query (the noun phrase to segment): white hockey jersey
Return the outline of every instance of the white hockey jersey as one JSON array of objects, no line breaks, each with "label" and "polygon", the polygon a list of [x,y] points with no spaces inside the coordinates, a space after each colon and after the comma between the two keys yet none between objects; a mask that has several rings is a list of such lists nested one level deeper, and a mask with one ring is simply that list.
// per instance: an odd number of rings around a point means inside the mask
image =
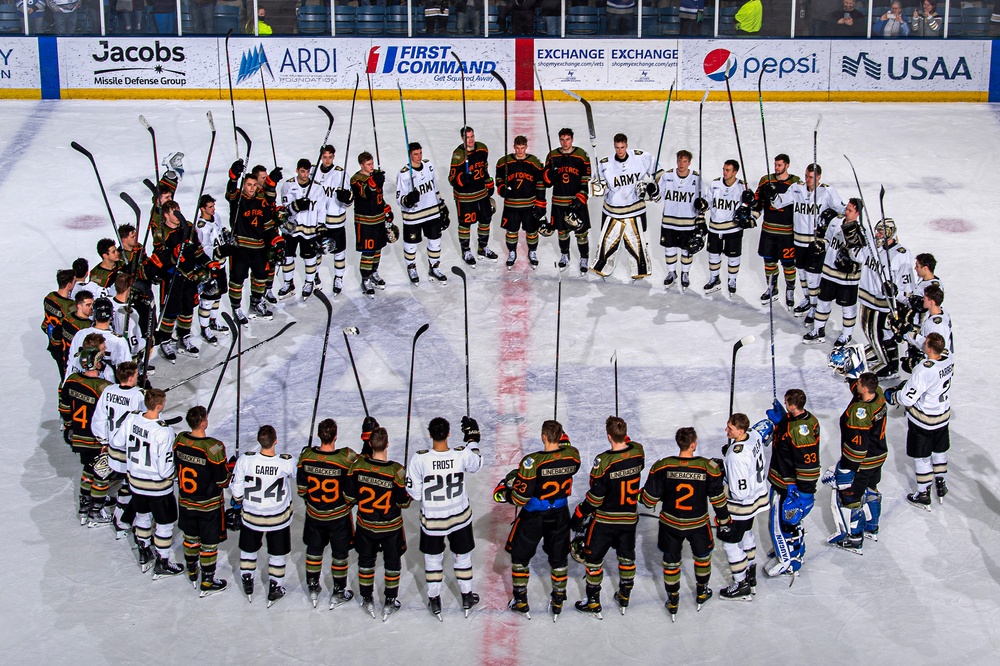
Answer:
[{"label": "white hockey jersey", "polygon": [[[440,199],[434,165],[427,159],[423,159],[420,167],[412,169],[412,181],[410,164],[405,165],[396,175],[396,195],[404,224],[414,225],[439,217],[440,213],[439,203]],[[403,198],[415,189],[420,196],[415,206],[409,208],[403,205]]]},{"label": "white hockey jersey", "polygon": [[700,175],[697,171],[689,170],[688,175],[682,178],[673,168],[662,172],[658,180],[660,195],[663,202],[662,219],[662,227],[680,231],[691,231],[694,227],[697,214],[694,205],[695,198],[706,197],[707,191]]},{"label": "white hockey jersey", "polygon": [[108,445],[109,465],[113,471],[125,474],[127,472],[125,439],[116,437],[128,415],[142,411],[144,407],[144,400],[142,390],[136,386],[126,387],[119,384],[113,384],[105,388],[97,402],[92,421],[92,432],[100,443]]},{"label": "white hockey jersey", "polygon": [[926,337],[934,332],[939,333],[945,340],[946,349],[954,355],[952,326],[950,316],[942,307],[941,313],[937,315],[927,312],[923,313],[919,329],[906,334],[906,341],[911,345],[922,352]]},{"label": "white hockey jersey", "polygon": [[161,496],[172,494],[175,471],[173,448],[175,435],[173,429],[159,421],[150,420],[138,413],[128,413],[114,436],[116,441],[113,446],[119,450],[124,449],[126,454],[126,467],[129,485],[133,493],[142,495]]},{"label": "white hockey jersey", "polygon": [[[302,184],[298,182],[297,178],[293,177],[283,182],[281,190],[281,205],[288,215],[288,219],[294,224],[294,230],[290,232],[292,236],[303,238],[313,238],[317,233],[319,226],[325,222],[326,216],[326,205],[324,189],[317,185],[310,187],[310,183]],[[306,197],[307,191],[310,204],[310,209],[301,211],[294,211],[292,205],[295,200]],[[284,234],[289,232],[283,229]]]},{"label": "white hockey jersey", "polygon": [[213,215],[211,219],[205,219],[199,215],[195,223],[195,227],[199,241],[204,251],[214,260],[219,261],[220,265],[225,265],[227,258],[218,254],[218,250],[221,244],[223,224],[220,215]]},{"label": "white hockey jersey", "polygon": [[850,255],[843,232],[844,218],[835,218],[830,223],[825,234],[827,245],[822,272],[822,277],[832,282],[848,286],[853,286],[858,284],[861,272],[859,263],[850,273],[841,271],[836,268],[837,257],[842,251]]},{"label": "white hockey jersey", "polygon": [[92,294],[95,300],[103,297],[112,298],[118,293],[114,285],[114,280],[105,287],[101,287],[98,283],[91,281],[84,283],[77,283],[71,291],[70,298],[75,299],[76,295],[81,291],[86,290]]},{"label": "white hockey jersey", "polygon": [[636,186],[645,180],[654,178],[654,169],[653,156],[640,150],[629,149],[624,160],[620,161],[614,155],[600,159],[597,165],[598,178],[606,184],[603,209],[605,216],[617,219],[624,219],[638,216],[645,212],[645,203],[636,191]]},{"label": "white hockey jersey", "polygon": [[933,284],[937,285],[943,289],[940,279],[936,276],[935,276],[930,279],[918,279],[915,283],[913,291],[913,295],[918,296],[922,298],[924,295],[927,287]]},{"label": "white hockey jersey", "polygon": [[325,209],[325,219],[322,224],[328,228],[343,228],[345,223],[347,206],[342,203],[336,196],[336,189],[343,187],[350,189],[350,183],[342,167],[334,165],[325,171],[322,166],[314,170],[317,186],[321,187],[324,193]]},{"label": "white hockey jersey", "polygon": [[105,342],[105,361],[100,376],[112,382],[116,382],[113,366],[131,360],[131,353],[128,343],[122,338],[109,330],[99,329],[95,327],[89,327],[79,331],[75,334],[70,347],[65,378],[69,377],[72,373],[82,372],[77,354],[87,336],[93,333],[101,334]]},{"label": "white hockey jersey", "polygon": [[740,228],[733,219],[737,208],[741,205],[742,192],[747,189],[745,182],[737,178],[732,185],[726,185],[723,179],[720,177],[713,180],[709,187],[709,228],[711,232],[721,235],[738,232]]},{"label": "white hockey jersey", "polygon": [[793,205],[793,242],[796,246],[805,247],[814,240],[816,225],[823,211],[830,209],[841,215],[845,212],[846,207],[835,189],[825,184],[821,183],[815,194],[815,203],[813,192],[807,189],[805,182],[799,182],[791,184],[786,191],[777,195],[771,204],[775,208],[783,208]]},{"label": "white hockey jersey", "polygon": [[241,455],[234,468],[230,487],[233,499],[238,502],[243,501],[242,518],[245,525],[257,531],[265,532],[278,530],[290,525],[292,518],[292,500],[295,495],[295,481],[297,470],[297,462],[292,456],[285,454],[267,456],[257,452],[249,452]]},{"label": "white hockey jersey", "polygon": [[421,503],[421,526],[424,533],[433,536],[445,536],[472,523],[472,515],[465,475],[476,472],[482,467],[482,458],[479,449],[460,446],[446,451],[424,450],[418,451],[407,468],[407,489],[410,496]]},{"label": "white hockey jersey", "polygon": [[769,421],[760,421],[747,432],[747,439],[733,442],[729,445],[724,454],[724,463],[727,487],[727,507],[734,520],[748,520],[768,510],[769,501],[768,470],[764,455],[765,440],[771,436],[771,425]]},{"label": "white hockey jersey", "polygon": [[897,399],[900,405],[906,407],[908,421],[928,430],[935,430],[946,426],[950,418],[950,402],[949,393],[955,363],[946,350],[939,360],[926,359],[915,367],[910,377],[899,390]]},{"label": "white hockey jersey", "polygon": [[[896,286],[897,291],[896,300],[906,303],[915,283],[912,256],[903,246],[897,243],[887,249],[878,248],[872,243],[868,243],[865,247],[858,251],[855,256],[858,262],[863,264],[859,284],[859,300],[868,308],[882,312],[889,312],[889,307],[883,287],[882,274]],[[886,272],[886,259],[888,255],[889,269]]]},{"label": "white hockey jersey", "polygon": [[125,339],[129,347],[131,356],[136,357],[146,346],[146,340],[143,335],[139,323],[139,317],[134,307],[130,308],[128,303],[122,303],[113,299],[114,314],[111,323],[112,330],[116,335]]}]

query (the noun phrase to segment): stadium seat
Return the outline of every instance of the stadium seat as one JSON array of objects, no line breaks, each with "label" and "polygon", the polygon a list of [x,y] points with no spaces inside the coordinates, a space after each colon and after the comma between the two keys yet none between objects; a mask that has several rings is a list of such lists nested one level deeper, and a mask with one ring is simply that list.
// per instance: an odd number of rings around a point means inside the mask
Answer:
[{"label": "stadium seat", "polygon": [[15,5],[0,5],[0,34],[24,34],[23,13],[19,11]]},{"label": "stadium seat", "polygon": [[566,31],[567,35],[593,35],[598,34],[600,28],[599,23],[599,11],[596,7],[580,6],[568,8],[566,19]]},{"label": "stadium seat", "polygon": [[306,5],[298,7],[296,11],[297,17],[297,26],[298,34],[307,35],[330,35],[330,11],[329,6]]},{"label": "stadium seat", "polygon": [[216,34],[226,34],[231,28],[234,34],[240,34],[240,8],[227,5],[216,4],[214,15],[214,30]]},{"label": "stadium seat", "polygon": [[335,8],[335,27],[337,36],[353,34],[356,32],[356,23],[355,21],[357,8],[349,5],[337,5]]},{"label": "stadium seat", "polygon": [[961,37],[969,39],[989,39],[990,34],[990,19],[992,11],[992,7],[970,7],[961,10]]},{"label": "stadium seat", "polygon": [[402,6],[394,6],[386,8],[385,21],[385,28],[386,34],[393,35],[407,35],[408,31],[408,23],[406,5]]},{"label": "stadium seat", "polygon": [[356,33],[363,35],[379,35],[384,33],[385,17],[385,11],[383,7],[359,7],[355,13]]}]

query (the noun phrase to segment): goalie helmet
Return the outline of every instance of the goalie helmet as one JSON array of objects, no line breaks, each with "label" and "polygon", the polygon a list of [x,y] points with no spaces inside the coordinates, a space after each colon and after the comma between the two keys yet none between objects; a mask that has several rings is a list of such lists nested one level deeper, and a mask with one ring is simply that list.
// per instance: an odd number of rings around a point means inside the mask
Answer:
[{"label": "goalie helmet", "polygon": [[95,321],[107,322],[111,320],[113,316],[114,310],[111,300],[105,297],[100,297],[94,301],[93,308],[93,314]]},{"label": "goalie helmet", "polygon": [[184,171],[183,163],[184,153],[180,152],[172,152],[163,158],[162,164],[167,171],[172,171],[176,172],[175,178],[179,179],[183,175]]},{"label": "goalie helmet", "polygon": [[876,242],[880,248],[885,246],[887,242],[895,237],[896,229],[896,224],[892,218],[884,218],[875,224],[875,230]]},{"label": "goalie helmet", "polygon": [[867,359],[863,347],[859,342],[854,344],[835,347],[830,354],[828,366],[838,374],[848,379],[856,379],[862,374],[868,371]]},{"label": "goalie helmet", "polygon": [[100,363],[103,359],[102,353],[99,347],[81,347],[77,354],[80,366],[84,371],[88,371],[100,369]]}]

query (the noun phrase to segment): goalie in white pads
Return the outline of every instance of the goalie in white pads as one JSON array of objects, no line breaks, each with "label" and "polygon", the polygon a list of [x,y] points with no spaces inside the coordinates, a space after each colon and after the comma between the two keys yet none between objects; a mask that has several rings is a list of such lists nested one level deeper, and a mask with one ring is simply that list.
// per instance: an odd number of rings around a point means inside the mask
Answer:
[{"label": "goalie in white pads", "polygon": [[907,500],[916,505],[927,508],[931,505],[930,484],[933,479],[937,496],[941,503],[948,490],[945,479],[947,471],[947,452],[950,447],[949,425],[950,413],[950,391],[954,367],[954,361],[945,345],[945,340],[941,334],[932,331],[924,341],[925,360],[914,368],[909,379],[896,387],[886,390],[886,399],[889,404],[905,406],[907,414],[907,455],[914,459],[917,485],[917,492],[907,495]]},{"label": "goalie in white pads", "polygon": [[307,157],[297,161],[295,177],[284,181],[281,191],[281,205],[284,209],[280,216],[282,220],[282,234],[285,239],[285,250],[282,271],[284,283],[278,293],[278,298],[286,298],[294,294],[295,256],[300,253],[304,264],[305,276],[301,297],[303,301],[310,297],[316,284],[316,274],[320,253],[317,235],[321,224],[326,217],[325,189],[313,185],[310,173],[312,166]]},{"label": "goalie in white pads", "polygon": [[424,236],[427,240],[428,276],[432,281],[446,282],[447,278],[440,268],[441,244],[442,233],[450,224],[450,215],[446,205],[441,198],[436,179],[436,171],[432,161],[423,158],[421,144],[412,141],[409,145],[409,163],[400,170],[396,177],[396,194],[403,221],[403,248],[408,278],[414,285],[419,282],[416,261],[417,248]]},{"label": "goalie in white pads", "polygon": [[686,150],[679,150],[676,155],[676,169],[662,170],[658,175],[658,188],[663,201],[660,240],[660,245],[664,248],[667,271],[663,286],[670,287],[677,279],[675,267],[680,253],[681,290],[686,290],[690,284],[689,273],[694,255],[703,248],[707,229],[704,213],[709,207],[704,186],[700,173],[689,169],[693,154]]},{"label": "goalie in white pads", "polygon": [[244,593],[251,603],[254,589],[254,573],[256,569],[258,553],[266,537],[269,575],[268,607],[283,597],[286,591],[282,585],[285,574],[286,558],[291,550],[292,499],[295,495],[297,464],[292,455],[276,453],[277,434],[272,425],[262,425],[256,434],[261,451],[243,453],[236,462],[230,485],[232,508],[240,512],[240,535],[239,541],[241,578]]},{"label": "goalie in white pads", "polygon": [[472,524],[472,515],[465,475],[476,472],[482,467],[482,457],[479,450],[480,433],[477,421],[467,416],[462,419],[462,432],[467,445],[449,449],[450,424],[442,417],[433,418],[427,427],[432,443],[431,450],[419,450],[407,467],[406,484],[409,495],[421,505],[421,523],[420,550],[423,554],[429,606],[431,612],[440,617],[441,611],[440,595],[443,577],[443,557],[446,536],[454,557],[454,569],[462,597],[463,609],[467,614],[479,601],[479,596],[472,591],[472,551],[475,546]]},{"label": "goalie in white pads", "polygon": [[769,445],[774,424],[765,418],[751,426],[747,414],[735,413],[727,420],[726,433],[731,440],[723,449],[727,489],[727,508],[732,521],[727,525],[719,524],[718,537],[723,543],[733,580],[729,586],[720,590],[720,597],[724,599],[750,600],[756,589],[756,545],[753,530],[754,518],[768,510],[768,488],[764,473],[765,467],[764,448]]},{"label": "goalie in white pads", "polygon": [[597,178],[605,184],[602,226],[597,258],[591,270],[605,279],[614,272],[617,251],[623,243],[628,256],[633,281],[647,277],[652,273],[645,234],[647,228],[645,200],[656,200],[660,193],[654,178],[653,156],[638,149],[629,150],[627,136],[621,132],[614,136],[615,155],[600,159],[597,166]]}]

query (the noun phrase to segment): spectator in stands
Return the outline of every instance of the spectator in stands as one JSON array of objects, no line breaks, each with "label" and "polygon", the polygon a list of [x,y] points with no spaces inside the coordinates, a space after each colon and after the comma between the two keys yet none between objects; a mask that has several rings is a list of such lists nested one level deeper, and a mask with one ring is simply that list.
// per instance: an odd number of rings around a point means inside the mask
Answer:
[{"label": "spectator in stands", "polygon": [[496,33],[491,32],[491,34],[506,34],[508,31],[508,18],[511,13],[513,4],[512,0],[494,0],[497,7],[497,22],[500,30]]},{"label": "spectator in stands", "polygon": [[176,0],[152,0],[153,14],[157,34],[162,35],[177,35],[176,16]]},{"label": "spectator in stands", "polygon": [[840,37],[865,37],[867,33],[864,14],[856,8],[856,0],[843,0],[843,9],[832,12],[829,19],[829,35]]},{"label": "spectator in stands", "polygon": [[933,0],[924,0],[922,4],[922,10],[915,8],[911,23],[911,36],[917,37],[936,38],[941,36],[943,25],[943,19],[936,13],[936,2]]},{"label": "spectator in stands", "polygon": [[482,0],[456,0],[457,22],[457,32],[459,35],[466,34],[477,34],[482,35],[483,31],[482,12]]},{"label": "spectator in stands", "polygon": [[189,7],[191,15],[192,25],[193,34],[212,34],[214,31],[214,24],[215,0],[189,0]]},{"label": "spectator in stands", "polygon": [[427,0],[424,7],[424,13],[426,33],[432,35],[441,35],[446,34],[449,15],[449,8],[450,4],[449,0]]},{"label": "spectator in stands", "polygon": [[77,28],[78,16],[78,10],[80,6],[80,0],[47,0],[47,5],[52,13],[54,33],[58,35],[68,35],[75,34]]},{"label": "spectator in stands", "polygon": [[45,22],[45,0],[17,0],[16,7],[19,13],[23,11],[24,2],[27,1],[28,7],[28,19],[29,35],[35,35],[43,33]]},{"label": "spectator in stands", "polygon": [[890,6],[889,11],[884,14],[875,24],[873,28],[873,33],[886,38],[896,38],[909,36],[910,28],[908,24],[902,15],[902,8],[900,0],[894,0]]},{"label": "spectator in stands", "polygon": [[705,0],[681,0],[679,11],[680,22],[680,34],[693,36],[700,34],[701,26],[704,16]]},{"label": "spectator in stands", "polygon": [[551,37],[560,35],[561,0],[540,0],[539,5],[539,12],[545,22],[546,28],[546,34]]},{"label": "spectator in stands", "polygon": [[512,19],[512,33],[515,35],[529,35],[534,34],[534,27],[536,3],[537,0],[513,0]]},{"label": "spectator in stands", "polygon": [[636,4],[635,0],[607,0],[606,10],[607,20],[607,30],[608,34],[631,35],[637,34],[635,20]]}]

